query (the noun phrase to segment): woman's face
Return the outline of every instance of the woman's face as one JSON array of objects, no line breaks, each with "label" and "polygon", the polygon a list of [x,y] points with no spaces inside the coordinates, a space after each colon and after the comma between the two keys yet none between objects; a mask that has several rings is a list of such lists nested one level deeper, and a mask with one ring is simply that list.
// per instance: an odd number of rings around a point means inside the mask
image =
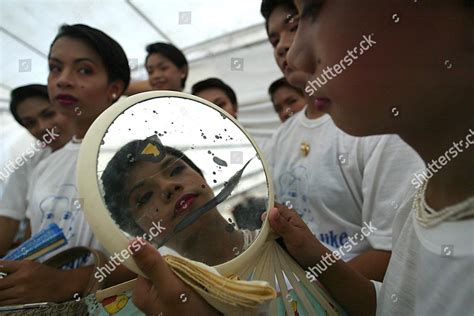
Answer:
[{"label": "woman's face", "polygon": [[158,53],[152,53],[148,58],[146,62],[146,69],[148,73],[149,78],[149,82],[151,86],[154,90],[161,90],[182,91],[183,89],[181,85],[182,80],[186,77],[186,67],[179,68],[172,62],[164,56]]},{"label": "woman's face", "polygon": [[[203,205],[214,197],[213,191],[208,185],[203,177],[182,160],[172,155],[168,154],[161,162],[157,163],[144,161],[138,162],[129,174],[126,188],[128,205],[133,217],[138,224],[145,232],[149,232],[153,222],[157,224],[161,219],[161,226],[165,228],[165,235],[171,233],[176,225],[188,214]],[[160,241],[164,236],[158,236],[155,240]],[[185,232],[193,230],[188,228]]]},{"label": "woman's face", "polygon": [[49,59],[48,90],[51,102],[61,113],[70,118],[85,122],[91,123],[122,93],[123,87],[123,82],[119,81],[108,83],[108,75],[101,59],[99,55],[82,40],[69,37],[60,37],[51,48]]},{"label": "woman's face", "polygon": [[[340,72],[314,92],[312,105],[330,114],[337,126],[351,134],[360,136],[387,133],[402,133],[407,125],[422,130],[430,126],[439,126],[439,121],[434,123],[434,119],[444,117],[453,110],[451,105],[465,103],[468,85],[472,83],[468,69],[472,69],[473,62],[472,53],[472,11],[464,7],[461,1],[379,1],[367,0],[357,1],[335,0],[320,1],[296,0],[300,18],[297,34],[288,55],[289,65],[311,76],[311,80],[324,78],[331,68],[335,72],[337,63]],[[361,50],[362,44],[367,50]]]},{"label": "woman's face", "polygon": [[223,90],[216,88],[211,88],[200,91],[199,93],[195,94],[200,97],[213,103],[221,108],[235,118],[237,118],[237,112],[228,96],[227,96]]},{"label": "woman's face", "polygon": [[74,122],[69,118],[58,112],[56,108],[51,105],[50,101],[42,97],[36,96],[38,97],[31,97],[18,104],[17,109],[17,114],[20,120],[27,130],[38,140],[43,140],[43,137],[48,134],[48,130],[59,136],[51,139],[51,143],[48,144],[53,151],[58,149],[65,145],[71,138],[73,133],[72,125]]}]

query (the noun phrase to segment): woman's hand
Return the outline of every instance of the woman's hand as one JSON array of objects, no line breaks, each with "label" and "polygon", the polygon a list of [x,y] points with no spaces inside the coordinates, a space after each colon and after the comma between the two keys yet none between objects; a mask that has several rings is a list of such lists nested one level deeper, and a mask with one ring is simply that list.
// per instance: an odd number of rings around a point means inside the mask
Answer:
[{"label": "woman's hand", "polygon": [[[34,261],[25,260],[19,261],[0,261],[0,271],[9,274],[0,281],[0,306],[42,302],[59,302],[73,299],[74,291],[73,286],[76,282],[68,275],[75,272],[67,271],[62,271]],[[77,289],[78,295],[82,295],[82,290]]]},{"label": "woman's hand", "polygon": [[222,315],[211,306],[201,297],[175,275],[156,249],[147,243],[133,254],[134,259],[138,266],[150,279],[139,277],[133,292],[133,303],[147,315]]}]

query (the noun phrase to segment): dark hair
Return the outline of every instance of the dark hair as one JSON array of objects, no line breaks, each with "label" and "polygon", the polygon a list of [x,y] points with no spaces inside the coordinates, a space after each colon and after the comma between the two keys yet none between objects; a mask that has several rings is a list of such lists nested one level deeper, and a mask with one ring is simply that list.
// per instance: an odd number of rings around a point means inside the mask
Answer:
[{"label": "dark hair", "polygon": [[113,39],[102,31],[83,24],[65,25],[67,24],[61,26],[58,33],[50,46],[50,55],[52,47],[59,38],[64,37],[69,37],[82,40],[97,52],[101,59],[107,71],[109,83],[119,80],[124,81],[124,88],[122,92],[125,91],[129,84],[130,80],[130,69],[127,57],[122,47]]},{"label": "dark hair", "polygon": [[39,84],[32,84],[28,85],[19,87],[12,90],[10,96],[10,111],[13,116],[18,123],[24,126],[19,116],[18,117],[17,109],[18,105],[24,101],[29,98],[36,97],[44,98],[49,101],[49,97],[47,89],[47,86]]},{"label": "dark hair", "polygon": [[292,89],[302,96],[304,96],[304,94],[302,90],[298,88],[293,86],[289,83],[285,77],[281,77],[283,78],[278,79],[271,83],[271,84],[269,87],[268,92],[273,102],[273,96],[277,90],[283,87],[287,87]]},{"label": "dark hair", "polygon": [[[138,149],[146,146],[147,140],[136,140],[130,142],[125,145],[115,154],[107,165],[101,177],[104,191],[104,200],[113,218],[121,229],[135,236],[142,235],[144,232],[137,223],[128,216],[129,210],[125,207],[128,202],[127,197],[124,191],[129,173],[138,164],[137,157]],[[202,171],[182,152],[172,147],[164,146],[165,152],[183,161],[204,178]]]},{"label": "dark hair", "polygon": [[195,95],[201,92],[201,91],[214,88],[222,90],[226,95],[229,99],[233,105],[234,109],[237,110],[238,106],[237,98],[235,93],[233,89],[231,87],[221,80],[217,78],[209,78],[204,80],[203,80],[196,83],[192,86],[191,92],[194,96]]},{"label": "dark hair", "polygon": [[276,8],[280,6],[284,6],[291,10],[297,11],[297,9],[293,1],[294,0],[263,0],[261,4],[261,10],[260,8],[261,13],[265,20],[265,24],[267,32],[268,34],[268,21],[272,13]]},{"label": "dark hair", "polygon": [[[158,43],[153,43],[146,46],[147,55],[145,61],[145,66],[147,63],[147,61],[150,55],[156,53],[160,54],[169,59],[176,67],[180,69],[183,67],[188,66],[188,62],[184,54],[176,47],[174,45],[162,42],[156,42]],[[187,80],[188,72],[188,68],[186,71],[185,77],[181,80],[181,85],[183,89]]]}]

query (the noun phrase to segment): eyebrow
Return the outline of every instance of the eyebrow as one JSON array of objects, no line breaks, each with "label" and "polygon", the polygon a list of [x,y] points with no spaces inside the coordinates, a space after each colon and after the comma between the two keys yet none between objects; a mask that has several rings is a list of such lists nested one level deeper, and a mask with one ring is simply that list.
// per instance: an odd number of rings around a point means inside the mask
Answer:
[{"label": "eyebrow", "polygon": [[[96,64],[97,63],[93,60],[89,58],[79,58],[74,60],[74,64],[77,64],[81,62],[86,61],[90,62],[94,64]],[[52,57],[49,57],[49,60],[52,61],[62,64],[64,63],[60,60],[60,59]]]},{"label": "eyebrow", "polygon": [[139,181],[132,187],[127,196],[127,200],[128,200],[134,191],[139,188],[145,185],[146,181],[162,172],[169,167],[170,164],[178,159],[175,160],[174,157],[168,157],[170,158],[166,158],[161,165],[159,171],[144,179]]}]

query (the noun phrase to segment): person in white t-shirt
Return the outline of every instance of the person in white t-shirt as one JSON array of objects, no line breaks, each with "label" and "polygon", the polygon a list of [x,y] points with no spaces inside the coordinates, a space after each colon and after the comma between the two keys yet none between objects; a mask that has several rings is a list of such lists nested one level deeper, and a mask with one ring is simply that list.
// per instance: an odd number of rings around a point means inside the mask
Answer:
[{"label": "person in white t-shirt", "polygon": [[[365,137],[354,137],[347,134],[336,126],[329,115],[310,105],[280,126],[274,135],[266,153],[274,183],[276,199],[279,203],[284,203],[295,209],[309,227],[316,237],[332,250],[340,249],[342,258],[368,278],[382,280],[390,257],[391,243],[391,226],[396,211],[409,197],[404,187],[398,185],[409,180],[413,173],[423,168],[423,163],[416,153],[397,136],[392,135]],[[307,75],[289,67],[287,61],[287,53],[292,43],[298,23],[296,9],[291,0],[283,1],[265,0],[262,4],[262,14],[265,18],[269,40],[273,47],[276,61],[288,81],[296,86],[305,86]],[[361,233],[364,227],[370,227],[370,232],[366,234]],[[312,102],[306,94],[306,102]]]},{"label": "person in white t-shirt", "polygon": [[[268,215],[271,227],[283,237],[288,250],[302,267],[306,268],[325,263],[326,268],[317,278],[350,315],[471,315],[474,310],[474,197],[474,112],[473,106],[474,50],[472,31],[474,2],[465,0],[413,4],[394,2],[354,1],[335,1],[315,4],[309,1],[295,0],[300,18],[294,42],[288,54],[289,65],[311,76],[305,91],[313,97],[312,106],[331,115],[335,124],[346,132],[358,136],[396,133],[417,151],[427,165],[424,180],[420,183],[414,174],[411,180],[397,185],[406,189],[415,201],[400,206],[393,225],[393,251],[383,283],[372,282],[342,261],[340,256],[317,240],[295,212],[283,206],[271,209]],[[325,70],[337,64],[345,71],[324,84],[318,85]],[[386,23],[392,12],[402,12],[402,23]],[[353,58],[351,54],[354,43],[366,51]],[[446,56],[456,56],[455,66]],[[350,68],[346,61],[352,61]]]},{"label": "person in white t-shirt", "polygon": [[57,111],[50,102],[46,85],[33,84],[16,88],[11,91],[10,111],[16,121],[30,132],[36,138],[36,142],[27,147],[21,155],[11,160],[15,162],[13,171],[9,176],[6,184],[5,191],[0,200],[0,242],[0,257],[6,254],[7,250],[15,246],[16,239],[20,240],[28,237],[29,224],[26,218],[26,210],[28,205],[27,194],[29,185],[34,167],[48,155],[64,146],[72,138],[72,131],[71,120]]},{"label": "person in white t-shirt", "polygon": [[[117,42],[101,31],[82,24],[62,26],[52,43],[48,57],[49,68],[48,83],[48,90],[51,102],[61,113],[74,121],[72,141],[40,162],[33,171],[28,190],[28,206],[26,215],[30,222],[32,235],[54,222],[63,230],[68,242],[66,248],[81,246],[104,250],[92,233],[82,211],[76,184],[76,164],[81,140],[95,119],[114,102],[116,101],[126,88],[130,79],[130,70],[125,52]],[[75,262],[66,270],[53,268],[41,263],[26,260],[20,261],[0,261],[1,270],[9,275],[0,281],[0,305],[7,305],[40,302],[58,302],[74,299],[76,293],[82,296],[87,294],[94,279],[94,267],[88,263],[90,258],[82,257]],[[105,281],[105,285],[112,285],[128,279],[134,275],[120,265]],[[45,256],[42,261],[65,249],[64,247]]]}]

